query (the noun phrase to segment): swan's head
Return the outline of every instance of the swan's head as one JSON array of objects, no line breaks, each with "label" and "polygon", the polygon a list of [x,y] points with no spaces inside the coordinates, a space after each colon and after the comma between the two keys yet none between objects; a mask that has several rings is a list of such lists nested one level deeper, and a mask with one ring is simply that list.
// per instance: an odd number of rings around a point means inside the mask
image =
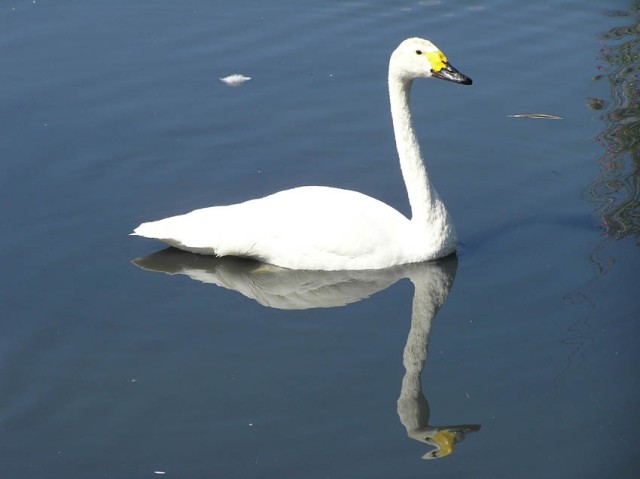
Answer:
[{"label": "swan's head", "polygon": [[454,82],[466,85],[471,85],[473,80],[460,72],[449,63],[447,57],[434,44],[427,40],[419,38],[409,38],[401,43],[392,54],[390,59],[389,70],[390,79],[393,75],[402,81],[410,81],[416,78],[437,78]]}]

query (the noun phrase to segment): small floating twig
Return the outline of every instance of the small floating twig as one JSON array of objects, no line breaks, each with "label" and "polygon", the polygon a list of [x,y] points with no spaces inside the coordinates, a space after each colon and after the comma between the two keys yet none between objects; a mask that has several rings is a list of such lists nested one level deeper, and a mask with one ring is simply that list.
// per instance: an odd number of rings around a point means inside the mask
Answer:
[{"label": "small floating twig", "polygon": [[508,117],[515,118],[523,118],[544,119],[557,120],[564,119],[560,116],[548,114],[536,113],[526,113],[524,114],[517,114],[507,115]]}]

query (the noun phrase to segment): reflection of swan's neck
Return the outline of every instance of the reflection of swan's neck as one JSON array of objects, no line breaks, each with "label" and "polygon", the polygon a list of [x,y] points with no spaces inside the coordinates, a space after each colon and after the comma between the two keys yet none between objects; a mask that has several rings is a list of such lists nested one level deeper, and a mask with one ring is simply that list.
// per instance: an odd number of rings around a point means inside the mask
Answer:
[{"label": "reflection of swan's neck", "polygon": [[396,144],[403,176],[407,190],[412,213],[412,221],[424,225],[431,223],[438,203],[440,203],[437,193],[431,186],[423,161],[418,142],[413,127],[409,103],[409,99],[412,81],[401,78],[393,73],[390,68],[389,81],[389,87],[390,103]]},{"label": "reflection of swan's neck", "polygon": [[406,372],[403,381],[401,395],[407,398],[416,398],[422,395],[420,376],[428,354],[428,346],[432,321],[440,305],[444,302],[448,289],[442,294],[442,290],[436,290],[436,286],[442,288],[441,282],[435,281],[438,275],[434,273],[433,278],[423,279],[412,278],[415,289],[412,308],[411,326],[403,356],[403,363]]},{"label": "reflection of swan's neck", "polygon": [[430,268],[427,274],[416,274],[409,276],[415,288],[412,309],[411,325],[403,355],[403,364],[405,369],[400,396],[398,400],[398,413],[401,421],[407,430],[408,436],[425,443],[426,433],[429,428],[429,405],[423,394],[420,378],[428,353],[428,347],[432,321],[448,295],[456,269],[447,269],[443,264],[442,268]]}]

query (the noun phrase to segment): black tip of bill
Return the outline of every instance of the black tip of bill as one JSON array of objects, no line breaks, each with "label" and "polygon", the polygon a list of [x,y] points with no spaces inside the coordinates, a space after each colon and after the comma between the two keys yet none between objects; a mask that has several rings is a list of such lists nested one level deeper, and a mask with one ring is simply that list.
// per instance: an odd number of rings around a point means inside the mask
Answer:
[{"label": "black tip of bill", "polygon": [[458,71],[457,69],[448,63],[446,63],[444,68],[437,72],[435,72],[431,75],[435,78],[446,80],[465,85],[471,85],[473,82],[471,78]]}]

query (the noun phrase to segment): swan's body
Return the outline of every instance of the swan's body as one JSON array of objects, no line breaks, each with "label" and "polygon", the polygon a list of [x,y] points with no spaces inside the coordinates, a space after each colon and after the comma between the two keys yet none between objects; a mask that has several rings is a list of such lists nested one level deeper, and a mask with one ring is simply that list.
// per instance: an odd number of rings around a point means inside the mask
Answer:
[{"label": "swan's body", "polygon": [[286,268],[320,270],[377,269],[435,259],[452,253],[456,246],[456,236],[453,224],[443,203],[429,181],[412,124],[409,106],[409,93],[413,79],[421,77],[435,77],[470,85],[472,81],[449,65],[444,55],[430,41],[413,38],[403,41],[392,55],[389,66],[389,94],[397,149],[412,211],[411,220],[384,203],[358,192],[329,187],[309,186],[282,191],[266,197],[228,206],[218,206],[196,210],[186,214],[140,225],[132,234],[157,239],[183,250],[204,254],[248,257]]}]

